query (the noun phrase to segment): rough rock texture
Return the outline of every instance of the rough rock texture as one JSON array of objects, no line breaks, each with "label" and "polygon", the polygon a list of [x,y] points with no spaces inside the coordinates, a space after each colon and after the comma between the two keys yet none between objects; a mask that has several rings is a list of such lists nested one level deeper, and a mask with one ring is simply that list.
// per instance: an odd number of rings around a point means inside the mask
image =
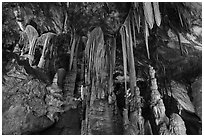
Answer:
[{"label": "rough rock texture", "polygon": [[169,124],[169,126],[165,123],[160,124],[159,133],[161,135],[186,135],[186,128],[183,120],[178,114],[174,113],[172,115],[171,113]]},{"label": "rough rock texture", "polygon": [[[65,79],[64,78],[64,83],[62,82],[58,82],[58,74],[60,74],[61,73],[56,73],[56,75],[54,77],[52,85],[47,87],[48,93],[45,98],[45,101],[48,106],[47,111],[48,111],[47,116],[50,120],[54,122],[59,120],[59,113],[62,113],[69,110],[69,109],[74,108],[76,109],[79,102],[80,101],[75,98],[74,97],[74,93],[76,77],[76,71],[72,71],[67,73]],[[63,85],[63,89],[60,89],[58,83],[63,83],[64,87]],[[63,74],[65,74],[64,72]]]},{"label": "rough rock texture", "polygon": [[167,127],[166,123],[162,123],[159,128],[159,135],[171,135],[171,134]]},{"label": "rough rock texture", "polygon": [[34,114],[29,108],[29,106],[15,105],[17,106],[11,106],[8,111],[6,111],[3,115],[2,123],[2,128],[3,134],[18,134],[16,135],[22,134],[26,134],[39,131],[44,129],[47,127],[52,125],[53,123],[47,117],[43,116],[35,116],[35,112]]},{"label": "rough rock texture", "polygon": [[168,69],[167,71],[168,75],[171,75],[171,77],[177,80],[185,79],[186,80],[190,80],[191,78],[196,77],[200,74],[202,73],[202,53],[200,50],[196,50],[193,45],[187,43],[183,43],[182,41],[183,48],[184,52],[183,50],[184,55],[182,56],[179,49],[179,42],[174,41],[170,41],[167,45],[167,47],[158,47],[157,50],[158,54],[163,58],[163,62]]},{"label": "rough rock texture", "polygon": [[188,92],[184,85],[181,84],[174,81],[172,81],[171,84],[172,96],[176,99],[174,100],[178,101],[179,107],[182,107],[178,109],[184,109],[189,111],[193,113],[195,112],[195,109],[188,95]]},{"label": "rough rock texture", "polygon": [[47,93],[45,84],[37,79],[34,78],[26,73],[24,67],[20,66],[16,63],[13,67],[7,74],[3,75],[2,94],[2,102],[3,106],[2,111],[2,133],[5,134],[30,134],[30,133],[42,130],[47,127],[51,126],[54,123],[46,117],[47,109],[47,105],[44,100],[44,98]]},{"label": "rough rock texture", "polygon": [[[54,122],[58,120],[58,113],[60,112],[64,112],[62,108],[63,102],[63,98],[62,100],[63,95],[62,90],[58,87],[57,82],[57,74],[56,74],[53,80],[53,81],[52,85],[47,87],[48,92],[49,91],[45,98],[46,105],[47,103],[48,105],[47,112],[48,110],[47,116],[50,120]],[[56,84],[55,82],[56,80]]]},{"label": "rough rock texture", "polygon": [[[186,130],[186,134],[188,134],[195,135],[200,134],[200,130],[202,126],[202,122],[198,116],[196,114],[196,107],[198,107],[194,105],[193,102],[191,102],[190,98],[192,95],[190,91],[188,91],[184,85],[174,81],[172,81],[171,84],[171,91],[167,91],[170,93],[168,93],[170,96],[172,92],[172,96],[175,100],[175,104],[176,102],[177,108],[179,110],[174,110],[174,112],[179,114],[179,116],[181,116],[185,124]],[[174,106],[176,106],[175,105],[171,104]]]},{"label": "rough rock texture", "polygon": [[177,114],[173,113],[170,117],[170,122],[169,131],[170,131],[172,135],[186,135],[186,129],[183,119]]},{"label": "rough rock texture", "polygon": [[197,78],[196,80],[192,85],[192,92],[193,102],[192,102],[195,107],[195,112],[201,119],[202,121],[202,77]]},{"label": "rough rock texture", "polygon": [[[64,112],[59,115],[58,119],[55,124],[51,127],[39,133],[41,135],[80,135],[81,133],[81,122],[80,109],[81,109],[79,106],[80,100],[78,100],[75,98],[74,97],[74,93],[76,77],[76,71],[70,71],[69,73],[68,71],[64,80],[63,93],[63,104],[60,103],[59,100],[57,102],[57,98],[51,97],[52,95],[49,96],[55,100],[54,102],[48,100],[48,103],[49,101],[51,106],[55,106],[55,108],[60,108],[61,104],[63,107],[62,107]],[[56,112],[52,111],[54,112],[53,114]],[[52,93],[54,93],[53,91]]]}]

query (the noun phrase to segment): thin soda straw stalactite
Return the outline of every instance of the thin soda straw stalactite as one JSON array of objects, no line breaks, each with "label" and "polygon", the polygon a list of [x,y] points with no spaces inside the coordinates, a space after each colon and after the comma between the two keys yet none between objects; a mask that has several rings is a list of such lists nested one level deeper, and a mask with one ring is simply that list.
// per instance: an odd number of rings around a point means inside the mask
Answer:
[{"label": "thin soda straw stalactite", "polygon": [[148,42],[149,32],[147,22],[145,20],[145,28],[144,33],[145,31],[144,35],[145,33],[145,42],[147,54],[148,59],[150,59],[150,55]]},{"label": "thin soda straw stalactite", "polygon": [[74,52],[76,45],[77,41],[77,37],[75,33],[75,30],[73,36],[74,34],[73,39],[73,40],[71,48],[70,59],[69,69],[70,71],[73,63],[74,53]]}]

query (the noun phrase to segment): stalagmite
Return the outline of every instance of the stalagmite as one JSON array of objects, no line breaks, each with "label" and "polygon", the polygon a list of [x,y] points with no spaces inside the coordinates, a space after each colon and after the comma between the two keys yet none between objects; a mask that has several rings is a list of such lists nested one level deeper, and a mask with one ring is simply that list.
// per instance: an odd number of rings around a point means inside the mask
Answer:
[{"label": "stalagmite", "polygon": [[[184,135],[186,134],[186,130],[184,122],[181,117],[177,114],[173,113],[172,115],[171,113],[170,119],[166,116],[165,111],[165,107],[162,99],[160,93],[159,93],[157,84],[155,76],[155,70],[150,65],[149,75],[150,73],[151,83],[151,106],[153,114],[155,118],[155,122],[156,124],[159,128],[159,134],[162,135]],[[169,129],[168,127],[169,125]]]},{"label": "stalagmite", "polygon": [[150,66],[149,69],[150,69],[149,72],[151,80],[151,87],[150,85],[151,93],[151,106],[153,114],[155,118],[155,121],[157,126],[165,121],[166,116],[165,111],[165,107],[162,99],[160,94],[158,90],[157,82],[155,76],[155,69],[154,71],[153,67]]}]

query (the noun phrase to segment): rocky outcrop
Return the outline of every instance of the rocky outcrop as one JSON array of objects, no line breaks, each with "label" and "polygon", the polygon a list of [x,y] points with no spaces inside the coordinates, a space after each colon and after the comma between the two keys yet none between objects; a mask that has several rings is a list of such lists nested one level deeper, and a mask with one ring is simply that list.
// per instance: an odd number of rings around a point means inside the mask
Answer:
[{"label": "rocky outcrop", "polygon": [[3,134],[11,134],[16,135],[25,134],[29,134],[35,132],[40,131],[52,125],[53,123],[53,122],[49,120],[46,116],[42,115],[40,116],[36,116],[36,111],[31,111],[33,110],[29,107],[31,106],[24,106],[19,104],[14,106],[10,106],[9,110],[7,110],[4,114],[3,112],[2,126],[2,130]]},{"label": "rocky outcrop", "polygon": [[170,117],[169,125],[170,123],[169,128],[169,130],[172,135],[186,135],[186,129],[185,124],[182,118],[177,114],[173,113]]},{"label": "rocky outcrop", "polygon": [[188,92],[185,86],[177,82],[173,81],[172,80],[171,85],[172,95],[175,100],[177,101],[178,105],[178,109],[180,110],[184,109],[189,111],[193,113],[195,113],[195,109],[194,106],[191,101],[188,95]]},{"label": "rocky outcrop", "polygon": [[[68,71],[63,81],[63,86],[62,90],[57,86],[58,80],[56,75],[60,73],[56,73],[55,77],[52,84],[48,89],[51,94],[48,96],[50,97],[46,96],[46,98],[50,105],[50,107],[55,108],[54,111],[50,112],[52,120],[56,121],[56,123],[51,127],[39,133],[39,134],[46,135],[77,135],[81,134],[81,116],[80,99],[73,97],[75,96],[74,92],[75,88],[77,71],[73,70],[75,71]],[[61,101],[57,98],[56,94],[61,95]],[[61,115],[55,115],[59,112],[56,111],[60,110],[64,112],[59,114]]]},{"label": "rocky outcrop", "polygon": [[163,123],[158,127],[160,127],[159,130],[159,134],[162,135],[186,135],[186,129],[185,124],[183,120],[178,114],[174,113],[172,114],[171,114],[169,122],[169,124],[165,123]]},{"label": "rocky outcrop", "polygon": [[[175,117],[178,121],[181,119],[185,122],[184,123],[183,131],[180,132],[183,132],[184,131],[184,127],[186,127],[186,134],[192,134],[194,135],[201,134],[202,121],[201,120],[197,112],[201,106],[199,106],[200,102],[196,102],[198,103],[198,105],[194,104],[194,100],[195,102],[200,99],[201,101],[201,97],[198,97],[198,96],[202,96],[201,95],[200,90],[198,90],[195,91],[196,88],[194,86],[195,86],[198,88],[198,89],[200,88],[198,83],[200,83],[197,81],[194,83],[198,82],[197,85],[191,84],[193,85],[192,92],[189,91],[185,85],[175,81],[171,81],[171,89],[172,90],[168,91],[168,95],[172,97],[173,101],[174,99],[176,104],[170,104],[175,107],[173,108],[178,110],[174,110],[174,112],[178,113],[181,118],[179,118],[177,119],[177,116]],[[179,125],[178,128],[183,126]],[[195,95],[197,96],[196,98],[195,99]],[[181,124],[181,122],[178,122],[179,123]],[[199,93],[200,95],[198,95]],[[175,119],[174,121],[176,121]]]},{"label": "rocky outcrop", "polygon": [[30,134],[34,132],[40,131],[52,125],[53,123],[52,121],[48,119],[47,115],[47,111],[48,105],[45,101],[44,99],[47,93],[46,86],[46,84],[45,84],[39,80],[28,74],[26,72],[23,66],[20,66],[16,63],[15,62],[12,68],[7,74],[3,75],[2,94],[2,101],[3,105],[2,112],[2,133],[5,134]]}]

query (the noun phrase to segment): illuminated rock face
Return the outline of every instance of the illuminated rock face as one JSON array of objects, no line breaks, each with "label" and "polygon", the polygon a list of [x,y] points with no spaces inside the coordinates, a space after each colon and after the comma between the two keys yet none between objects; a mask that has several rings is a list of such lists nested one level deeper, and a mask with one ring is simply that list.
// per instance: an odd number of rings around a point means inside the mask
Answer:
[{"label": "illuminated rock face", "polygon": [[170,122],[169,131],[170,131],[172,135],[186,135],[186,128],[184,122],[181,117],[177,114],[173,113],[170,117]]},{"label": "illuminated rock face", "polygon": [[179,109],[184,109],[189,111],[193,113],[195,112],[195,109],[188,95],[188,92],[185,86],[181,84],[174,81],[171,82],[172,95],[178,103],[179,107]]},{"label": "illuminated rock face", "polygon": [[202,77],[199,77],[192,85],[192,94],[193,100],[192,102],[195,107],[195,111],[196,113],[201,119],[202,121]]}]

